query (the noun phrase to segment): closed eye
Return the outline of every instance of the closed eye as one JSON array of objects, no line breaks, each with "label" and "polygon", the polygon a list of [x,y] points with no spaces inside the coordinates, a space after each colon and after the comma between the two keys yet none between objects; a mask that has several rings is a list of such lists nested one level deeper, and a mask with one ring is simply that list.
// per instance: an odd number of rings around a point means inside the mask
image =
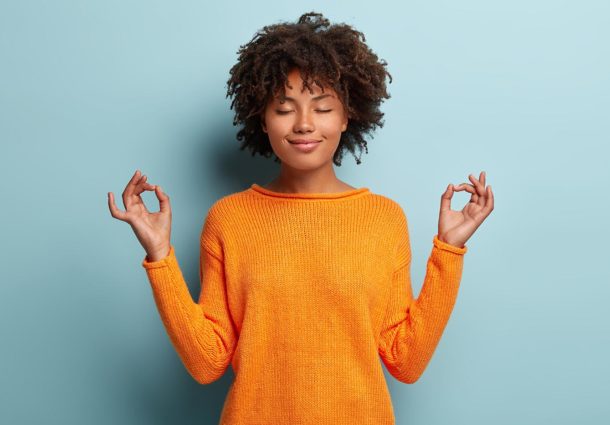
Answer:
[{"label": "closed eye", "polygon": [[[289,113],[293,111],[290,111],[276,110],[276,114],[277,113],[281,115],[284,115]],[[325,113],[331,112],[332,110],[333,109],[329,109],[327,110],[316,110],[316,112]]]}]

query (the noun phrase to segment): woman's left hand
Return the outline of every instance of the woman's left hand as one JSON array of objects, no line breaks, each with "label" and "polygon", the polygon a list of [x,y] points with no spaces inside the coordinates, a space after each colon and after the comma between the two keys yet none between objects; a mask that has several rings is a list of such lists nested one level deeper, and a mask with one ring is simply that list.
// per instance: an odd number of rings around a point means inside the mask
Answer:
[{"label": "woman's left hand", "polygon": [[[473,184],[463,183],[457,186],[450,184],[441,197],[441,202],[438,226],[438,238],[442,241],[458,247],[463,247],[466,242],[492,211],[494,207],[494,197],[490,186],[485,187],[485,172],[482,171],[478,180],[471,174],[468,177]],[[470,201],[461,211],[451,211],[451,200],[454,192],[460,191],[464,190],[472,194]]]}]

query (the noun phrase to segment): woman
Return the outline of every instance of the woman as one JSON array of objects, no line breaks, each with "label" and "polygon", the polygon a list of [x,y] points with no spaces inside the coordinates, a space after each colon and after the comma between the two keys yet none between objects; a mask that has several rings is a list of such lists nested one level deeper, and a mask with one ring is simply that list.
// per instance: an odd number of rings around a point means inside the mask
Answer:
[{"label": "woman", "polygon": [[[404,383],[414,383],[422,375],[440,339],[456,299],[467,241],[493,209],[493,195],[482,171],[478,179],[470,175],[471,184],[449,185],[442,195],[438,225],[422,290],[414,300],[410,280],[411,255],[406,215],[398,203],[365,187],[355,188],[337,178],[332,164],[340,165],[343,152],[366,148],[364,135],[383,123],[378,106],[387,95],[385,66],[365,44],[363,35],[347,25],[331,25],[321,14],[304,14],[296,24],[282,23],[266,27],[241,49],[238,63],[232,68],[228,94],[234,97],[235,123],[244,125],[237,136],[253,154],[272,155],[282,164],[277,178],[263,186],[255,183],[245,190],[222,197],[209,210],[201,231],[200,270],[201,291],[198,303],[193,303],[170,241],[171,209],[168,195],[136,171],[122,195],[126,211],[119,211],[110,192],[109,205],[112,216],[130,224],[147,254],[143,262],[161,318],[173,344],[190,375],[203,385],[217,380],[231,363],[236,374],[221,413],[221,424],[394,424],[394,414],[379,357],[393,376]],[[468,191],[472,199],[460,212],[449,209],[453,191]],[[155,191],[161,211],[150,214],[139,196],[145,190]]]}]

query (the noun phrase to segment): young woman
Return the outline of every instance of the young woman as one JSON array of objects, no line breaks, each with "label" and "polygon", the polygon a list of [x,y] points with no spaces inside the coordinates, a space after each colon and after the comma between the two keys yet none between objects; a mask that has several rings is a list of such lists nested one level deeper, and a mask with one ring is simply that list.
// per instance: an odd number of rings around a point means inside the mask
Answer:
[{"label": "young woman", "polygon": [[[385,65],[366,45],[364,35],[345,24],[331,25],[323,16],[314,12],[302,15],[298,22],[266,26],[241,48],[238,63],[232,68],[227,94],[234,97],[235,123],[243,125],[237,135],[244,148],[281,162],[279,176],[264,186],[254,183],[247,189],[222,197],[209,209],[201,231],[200,268],[201,293],[197,304],[192,300],[170,241],[171,209],[168,195],[137,170],[122,195],[126,211],[120,211],[109,192],[110,215],[130,224],[146,252],[142,265],[146,271],[162,321],[184,365],[193,378],[204,385],[220,378],[230,363],[236,373],[221,413],[221,424],[394,424],[394,412],[379,358],[395,378],[404,383],[417,382],[434,353],[457,298],[467,241],[493,209],[493,195],[482,171],[478,179],[469,175],[471,184],[449,185],[441,197],[438,232],[433,238],[424,284],[417,299],[413,298],[410,277],[411,253],[406,215],[398,203],[365,187],[355,188],[337,178],[332,164],[339,165],[343,152],[366,148],[365,134],[382,124],[378,106],[387,95]],[[461,211],[450,210],[453,191],[468,191],[472,199]],[[161,211],[149,213],[139,195],[146,190],[155,191]]]}]

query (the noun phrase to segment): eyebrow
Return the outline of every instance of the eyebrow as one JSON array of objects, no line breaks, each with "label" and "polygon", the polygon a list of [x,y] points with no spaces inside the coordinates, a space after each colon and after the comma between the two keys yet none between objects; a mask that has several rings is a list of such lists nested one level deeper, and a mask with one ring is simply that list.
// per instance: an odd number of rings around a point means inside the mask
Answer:
[{"label": "eyebrow", "polygon": [[[311,99],[314,101],[320,100],[327,97],[334,97],[330,94],[326,93],[315,97]],[[295,101],[295,99],[287,96],[285,97],[278,96],[277,99],[282,100]]]}]

